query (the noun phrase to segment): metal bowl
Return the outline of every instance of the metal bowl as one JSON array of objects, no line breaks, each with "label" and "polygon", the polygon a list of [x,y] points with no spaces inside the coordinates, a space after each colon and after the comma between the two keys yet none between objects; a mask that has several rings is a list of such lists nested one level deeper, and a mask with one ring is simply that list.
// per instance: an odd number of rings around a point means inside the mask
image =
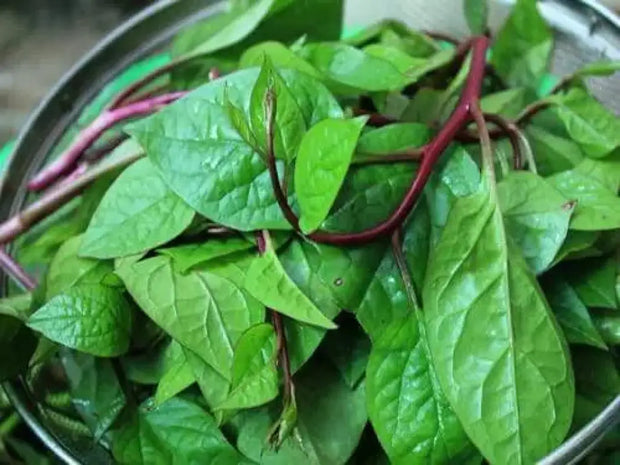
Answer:
[{"label": "metal bowl", "polygon": [[[20,134],[0,189],[0,219],[5,219],[19,210],[27,201],[26,181],[42,165],[62,136],[71,126],[85,107],[111,79],[132,63],[165,46],[177,31],[190,24],[222,11],[224,3],[214,0],[163,0],[134,17],[113,32],[71,69],[51,91],[34,112]],[[558,75],[567,74],[584,63],[605,57],[620,59],[620,19],[593,0],[544,0],[538,3],[543,14],[557,34],[552,70]],[[460,0],[395,0],[380,2],[372,0],[346,0],[345,20],[346,26],[362,26],[384,18],[398,18],[417,28],[448,32],[457,36],[467,35],[467,29],[460,11],[454,11]],[[3,385],[14,406],[39,438],[65,463],[73,465],[113,464],[112,459],[106,448],[83,436],[62,431],[53,425],[44,407],[36,402],[25,379]],[[593,420],[540,463],[546,465],[562,465],[575,463],[586,455],[603,436],[620,421],[620,395]],[[590,86],[598,97],[616,112],[620,114],[620,76],[591,80]],[[491,2],[490,16],[492,28],[497,28],[506,16],[512,2],[508,0],[495,0]],[[0,281],[0,295],[6,295],[8,288],[7,276],[2,275]]]}]

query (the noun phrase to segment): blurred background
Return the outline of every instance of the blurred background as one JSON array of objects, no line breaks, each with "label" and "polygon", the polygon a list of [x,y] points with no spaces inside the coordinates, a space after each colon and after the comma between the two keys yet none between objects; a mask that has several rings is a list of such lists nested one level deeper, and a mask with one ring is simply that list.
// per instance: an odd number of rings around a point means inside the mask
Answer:
[{"label": "blurred background", "polygon": [[14,137],[30,112],[64,72],[108,32],[129,16],[152,2],[152,0],[0,0],[0,147]]}]

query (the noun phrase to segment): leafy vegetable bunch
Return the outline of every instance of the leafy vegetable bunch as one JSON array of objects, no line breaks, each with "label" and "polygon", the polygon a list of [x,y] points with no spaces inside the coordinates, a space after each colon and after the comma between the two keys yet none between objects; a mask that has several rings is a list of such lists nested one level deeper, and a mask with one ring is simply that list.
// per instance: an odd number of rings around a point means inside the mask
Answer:
[{"label": "leafy vegetable bunch", "polygon": [[[532,0],[519,0],[497,35],[487,34],[485,2],[465,0],[465,12],[474,36],[460,41],[441,34],[416,32],[395,21],[381,22],[341,41],[342,1],[236,0],[228,11],[186,30],[176,38],[169,56],[149,61],[150,73],[138,79],[133,68],[104,89],[60,146],[57,158],[30,181],[30,189],[44,192],[22,212],[0,225],[1,243],[17,240],[18,259],[40,273],[40,285],[6,254],[1,255],[4,268],[29,291],[1,301],[2,378],[22,374],[59,426],[102,442],[120,464],[480,464],[530,464],[549,453],[620,393],[615,347],[620,341],[618,302],[618,248],[620,225],[620,122],[588,92],[585,77],[614,74],[618,62],[596,61],[544,90],[554,39]],[[69,388],[72,405],[55,405],[50,399]]]}]

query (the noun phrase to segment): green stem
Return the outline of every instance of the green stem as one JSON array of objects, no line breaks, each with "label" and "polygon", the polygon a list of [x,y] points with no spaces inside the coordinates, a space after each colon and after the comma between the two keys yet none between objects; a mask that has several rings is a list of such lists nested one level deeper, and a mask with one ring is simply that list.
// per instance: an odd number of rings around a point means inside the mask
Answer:
[{"label": "green stem", "polygon": [[480,140],[480,144],[483,164],[493,184],[496,180],[494,168],[492,144],[488,128],[486,125],[485,118],[477,102],[472,104],[469,111],[477,127]]}]

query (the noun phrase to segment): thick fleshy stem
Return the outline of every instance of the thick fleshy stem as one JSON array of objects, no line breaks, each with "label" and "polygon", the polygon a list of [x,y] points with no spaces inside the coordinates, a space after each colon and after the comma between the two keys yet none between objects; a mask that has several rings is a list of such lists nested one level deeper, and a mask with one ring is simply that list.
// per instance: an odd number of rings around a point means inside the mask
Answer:
[{"label": "thick fleshy stem", "polygon": [[183,60],[174,60],[158,68],[153,71],[132,84],[119,93],[109,105],[108,110],[113,110],[122,106],[135,94],[156,79],[171,72],[174,68],[186,62]]},{"label": "thick fleshy stem", "polygon": [[85,151],[106,131],[122,121],[132,118],[150,114],[184,96],[186,92],[174,92],[133,103],[123,107],[105,111],[99,116],[86,128],[79,134],[68,149],[53,162],[36,175],[28,184],[28,189],[32,191],[39,191],[50,185],[72,169]]},{"label": "thick fleshy stem", "polygon": [[288,203],[286,195],[283,190],[278,175],[274,148],[275,128],[275,121],[277,109],[276,96],[273,88],[269,88],[266,93],[264,103],[266,124],[266,162],[275,198],[282,212],[287,220],[295,230],[299,230],[299,221],[297,216]]},{"label": "thick fleshy stem", "polygon": [[[283,323],[283,318],[280,313],[272,309],[267,309],[271,312],[271,317],[274,328],[276,334],[278,359],[284,380],[283,391],[283,400],[285,405],[292,400],[294,393],[294,387],[285,331]],[[264,254],[266,250],[266,242],[265,233],[261,231],[256,234],[258,250],[259,254]]]},{"label": "thick fleshy stem", "polygon": [[59,186],[46,193],[41,197],[23,210],[7,220],[0,225],[0,245],[8,243],[31,227],[81,193],[81,191],[91,183],[103,175],[125,166],[140,158],[144,155],[141,151],[129,154],[113,163],[103,161],[75,179],[72,183]]},{"label": "thick fleshy stem", "polygon": [[[485,113],[483,115],[485,120],[490,122],[497,126],[498,130],[501,130],[500,136],[507,136],[511,145],[514,157],[513,160],[514,169],[521,170],[523,166],[523,156],[520,141],[520,132],[518,127],[513,122],[508,120],[497,114]],[[457,137],[458,140],[464,142],[478,142],[480,138],[479,134],[474,131],[464,130],[459,133]]]},{"label": "thick fleshy stem", "polygon": [[[388,219],[374,227],[360,232],[352,233],[333,233],[318,230],[307,237],[315,242],[335,245],[354,245],[368,243],[380,237],[390,234],[404,222],[415,205],[427,182],[435,165],[447,147],[472,120],[472,107],[477,109],[486,67],[486,56],[489,40],[486,36],[476,36],[460,45],[457,55],[461,55],[467,50],[466,46],[472,50],[472,56],[469,75],[457,106],[445,124],[431,142],[420,149],[421,161],[416,175],[409,189],[401,203]],[[299,231],[299,221],[283,194],[278,177],[273,150],[267,156],[267,163],[276,199],[286,219],[296,231]],[[266,98],[266,105],[275,115],[275,97],[268,94]],[[273,138],[273,123],[267,127],[268,140]],[[270,105],[269,100],[273,101]]]},{"label": "thick fleshy stem", "polygon": [[26,290],[31,291],[37,287],[37,281],[27,273],[6,251],[3,246],[0,249],[0,268],[19,285]]},{"label": "thick fleshy stem", "polygon": [[478,105],[486,64],[486,53],[490,39],[484,36],[478,36],[471,39],[470,44],[472,51],[470,71],[458,105],[446,123],[432,141],[424,147],[422,160],[416,175],[409,189],[402,202],[387,220],[374,227],[361,232],[353,233],[337,234],[321,231],[310,234],[309,238],[316,242],[338,245],[351,245],[367,243],[377,238],[391,233],[402,224],[415,205],[429,178],[433,168],[444,151],[457,135],[472,119],[471,109]]}]

